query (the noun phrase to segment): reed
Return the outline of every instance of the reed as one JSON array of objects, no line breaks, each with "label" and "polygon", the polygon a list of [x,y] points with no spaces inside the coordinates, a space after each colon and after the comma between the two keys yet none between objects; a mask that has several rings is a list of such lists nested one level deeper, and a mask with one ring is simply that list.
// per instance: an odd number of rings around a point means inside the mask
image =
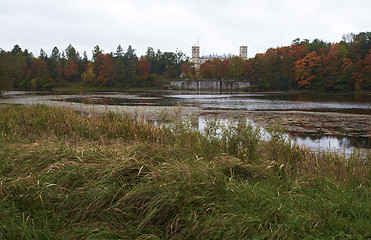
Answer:
[{"label": "reed", "polygon": [[61,108],[51,108],[40,105],[29,107],[13,106],[0,109],[0,239],[279,239],[367,239],[371,237],[370,156],[362,157],[355,152],[350,158],[328,152],[317,154],[289,142],[278,132],[269,140],[262,139],[259,130],[247,125],[221,127],[217,120],[209,120],[204,134],[193,128],[191,119],[154,126],[146,121],[110,113],[99,115],[84,113]]}]

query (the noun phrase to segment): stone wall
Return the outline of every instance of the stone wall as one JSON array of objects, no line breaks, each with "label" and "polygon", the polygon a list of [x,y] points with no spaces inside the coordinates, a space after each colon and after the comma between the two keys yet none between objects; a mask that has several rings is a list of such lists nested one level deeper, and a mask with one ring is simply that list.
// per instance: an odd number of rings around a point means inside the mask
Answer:
[{"label": "stone wall", "polygon": [[171,81],[170,84],[171,87],[176,89],[197,90],[230,90],[245,89],[250,87],[250,82],[238,81],[231,82],[219,81],[213,80],[215,81],[207,81],[203,80],[195,81],[186,80],[182,81]]}]

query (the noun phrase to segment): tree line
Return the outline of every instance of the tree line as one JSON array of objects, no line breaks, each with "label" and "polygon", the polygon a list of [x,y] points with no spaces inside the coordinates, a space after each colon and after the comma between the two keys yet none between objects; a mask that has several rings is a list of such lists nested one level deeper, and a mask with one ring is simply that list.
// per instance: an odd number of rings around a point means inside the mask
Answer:
[{"label": "tree line", "polygon": [[312,41],[306,40],[295,39],[290,46],[287,46],[268,49],[264,54],[258,54],[254,57],[246,60],[236,57],[222,60],[218,59],[214,59],[201,65],[199,71],[195,76],[204,79],[239,79],[249,81],[260,90],[276,90],[307,89],[323,91],[371,91],[371,32],[363,32],[358,34],[345,34],[341,42],[337,43],[330,43],[316,39]]},{"label": "tree line", "polygon": [[131,45],[125,50],[119,45],[114,53],[105,54],[99,46],[95,46],[92,52],[92,60],[88,59],[86,51],[81,56],[71,44],[61,53],[58,48],[54,47],[49,57],[42,48],[40,52],[40,56],[36,58],[27,50],[22,50],[20,46],[16,45],[8,52],[0,49],[0,87],[11,89],[31,89],[35,90],[44,89],[67,85],[71,83],[80,83],[84,86],[91,87],[116,87],[120,88],[145,87],[162,87],[168,80],[181,79],[189,80],[194,79],[232,80],[249,81],[260,90],[276,90],[307,89],[325,91],[371,91],[371,32],[363,32],[358,34],[346,34],[339,43],[330,43],[316,39],[312,41],[295,39],[290,46],[270,48],[263,54],[258,54],[253,58],[245,60],[237,56],[227,59],[213,59],[203,64],[197,70],[186,55],[180,51],[172,52],[162,52],[149,47],[145,55],[138,57]]},{"label": "tree line", "polygon": [[85,51],[82,56],[71,44],[62,53],[56,46],[49,57],[42,48],[40,51],[40,56],[36,58],[27,49],[23,50],[19,45],[15,45],[11,51],[7,52],[3,50],[0,51],[0,83],[4,89],[30,89],[35,90],[52,88],[58,86],[64,86],[73,83],[81,83],[81,85],[89,87],[114,87],[121,88],[144,87],[160,87],[166,79],[175,79],[181,75],[181,69],[182,63],[189,61],[187,57],[181,51],[169,52],[154,51],[150,46],[147,50],[146,55],[139,57],[136,54],[134,49],[130,46],[125,50],[119,45],[114,53],[105,54],[97,44],[92,51],[92,59],[89,60]]}]

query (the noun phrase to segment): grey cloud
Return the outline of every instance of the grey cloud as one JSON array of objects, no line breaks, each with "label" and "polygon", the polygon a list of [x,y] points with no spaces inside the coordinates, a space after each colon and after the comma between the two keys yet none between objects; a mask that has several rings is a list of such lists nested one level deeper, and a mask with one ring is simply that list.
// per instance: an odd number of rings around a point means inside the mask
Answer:
[{"label": "grey cloud", "polygon": [[127,0],[66,0],[62,1],[52,0],[1,0],[0,5],[0,27],[4,33],[0,39],[0,47],[7,50],[11,49],[14,44],[20,44],[22,48],[27,48],[38,56],[40,48],[44,48],[48,54],[55,45],[62,51],[71,43],[81,52],[86,51],[90,54],[93,47],[97,44],[107,52],[114,51],[120,43],[125,49],[130,43],[136,49],[138,54],[144,54],[148,46],[165,51],[175,51],[177,48],[189,55],[191,46],[199,36],[202,54],[217,53],[233,53],[237,54],[239,45],[248,45],[250,58],[260,52],[265,52],[268,48],[290,44],[292,40],[298,37],[311,39],[320,38],[326,41],[340,41],[342,35],[349,32],[370,31],[371,27],[368,11],[371,7],[371,1],[365,0],[355,0],[351,1],[339,0],[322,0],[302,1],[284,0],[280,1],[272,0],[232,0],[228,1],[220,0],[149,0],[145,1]]}]

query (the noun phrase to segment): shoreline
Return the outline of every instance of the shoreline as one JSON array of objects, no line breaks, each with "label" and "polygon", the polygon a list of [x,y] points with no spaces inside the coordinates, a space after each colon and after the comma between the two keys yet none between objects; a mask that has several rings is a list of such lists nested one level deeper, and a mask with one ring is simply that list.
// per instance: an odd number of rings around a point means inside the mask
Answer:
[{"label": "shoreline", "polygon": [[[180,105],[174,106],[127,106],[109,105],[89,104],[60,101],[71,96],[67,95],[52,96],[48,95],[46,96],[0,99],[0,104],[6,105],[10,104],[19,105],[31,105],[42,104],[48,106],[69,108],[89,114],[101,114],[110,111],[123,115],[127,114],[133,117],[141,117],[148,120],[171,120],[189,117],[217,117],[221,119],[237,119],[235,120],[247,119],[259,126],[265,128],[269,128],[277,124],[283,127],[285,131],[291,132],[319,134],[371,138],[371,115],[329,112],[285,111],[260,111],[238,110],[232,110],[202,109],[199,107],[189,107]],[[136,95],[130,96],[125,97],[139,98]]]}]

